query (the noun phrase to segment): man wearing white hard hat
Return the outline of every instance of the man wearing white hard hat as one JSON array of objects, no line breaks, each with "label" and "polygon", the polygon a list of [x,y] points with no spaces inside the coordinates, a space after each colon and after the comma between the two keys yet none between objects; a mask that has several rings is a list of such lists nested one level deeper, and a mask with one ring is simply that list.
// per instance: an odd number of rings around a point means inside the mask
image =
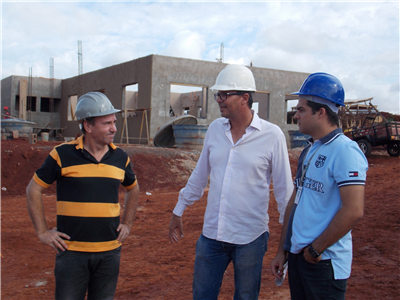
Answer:
[{"label": "man wearing white hard hat", "polygon": [[271,178],[274,182],[274,193],[282,224],[284,211],[293,189],[292,179],[285,137],[279,127],[259,118],[252,108],[252,95],[256,90],[255,81],[251,70],[242,65],[228,65],[219,73],[215,85],[210,89],[219,91],[214,95],[222,117],[210,123],[204,142],[203,149],[195,169],[191,175],[186,186],[180,191],[178,202],[174,210],[169,229],[170,242],[176,243],[183,235],[182,216],[185,208],[201,198],[210,176],[210,184],[202,234],[196,243],[196,250],[193,285],[193,299],[217,299],[226,269],[231,261],[234,267],[235,289],[234,299],[257,299],[260,291],[263,258],[265,254],[269,237],[269,219],[268,212]]},{"label": "man wearing white hard hat", "polygon": [[[87,299],[113,299],[118,279],[122,243],[129,235],[135,215],[138,202],[139,190],[136,177],[131,168],[130,161],[126,152],[114,145],[113,141],[116,131],[116,110],[106,96],[99,92],[89,92],[79,98],[76,110],[76,118],[84,135],[73,141],[56,146],[50,153],[41,168],[37,170],[27,188],[27,198],[28,210],[38,237],[43,244],[48,245],[56,251],[55,275],[56,283],[55,299],[69,299],[84,300],[87,293]],[[57,181],[57,228],[49,230],[46,223],[41,194],[55,181]],[[119,187],[121,184],[125,189],[125,203],[122,219],[120,223]]]},{"label": "man wearing white hard hat", "polygon": [[339,125],[338,111],[340,106],[344,106],[345,93],[341,82],[334,75],[318,72],[308,76],[298,92],[292,93],[299,96],[295,118],[298,124],[300,132],[311,136],[309,143],[300,154],[295,181],[295,189],[288,204],[277,254],[271,265],[271,271],[278,278],[282,278],[284,262],[288,261],[289,286],[292,300],[345,299],[347,280],[350,276],[352,259],[352,241],[351,230],[362,216],[364,207],[364,191],[368,162],[356,143],[344,135]]}]

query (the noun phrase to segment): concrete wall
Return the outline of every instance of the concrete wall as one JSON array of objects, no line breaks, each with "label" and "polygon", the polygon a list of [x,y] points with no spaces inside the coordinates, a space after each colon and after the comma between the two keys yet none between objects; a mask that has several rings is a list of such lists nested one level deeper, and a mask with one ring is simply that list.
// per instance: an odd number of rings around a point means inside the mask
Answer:
[{"label": "concrete wall", "polygon": [[[150,130],[149,138],[153,138],[161,126],[172,119],[169,115],[171,99],[171,85],[189,85],[203,88],[204,94],[203,110],[205,118],[198,119],[199,124],[209,124],[220,116],[218,105],[213,96],[216,91],[211,91],[210,87],[214,85],[218,74],[227,65],[222,63],[162,56],[158,55],[151,55],[63,80],[55,80],[55,98],[61,98],[58,117],[60,127],[65,128],[64,136],[75,136],[79,131],[77,122],[68,118],[68,111],[70,111],[69,100],[71,96],[80,96],[90,91],[100,91],[105,93],[117,109],[131,108],[130,102],[125,107],[125,101],[129,102],[130,93],[126,93],[125,89],[127,85],[137,84],[137,109],[148,109],[148,118]],[[257,91],[253,100],[259,102],[259,116],[279,126],[284,131],[289,147],[290,143],[288,131],[298,129],[298,125],[286,124],[286,100],[291,98],[290,93],[298,90],[303,82],[309,74],[305,73],[250,67],[255,77]],[[18,92],[19,81],[29,77],[12,76],[2,80],[2,104],[10,106],[12,114],[15,106],[13,102]],[[130,143],[137,143],[143,119],[143,111],[129,114],[127,122]],[[49,97],[49,79],[39,78],[33,78],[33,95],[44,97]],[[117,124],[118,132],[115,139],[116,143],[125,142],[126,129],[122,138],[123,123],[124,119],[123,114],[117,114]],[[35,119],[47,124],[48,120],[37,108],[37,113],[32,113]],[[146,127],[142,127],[142,143],[147,143]]]},{"label": "concrete wall", "polygon": [[2,114],[1,118],[4,118],[3,113],[4,113],[3,108],[4,106],[8,106],[10,110],[10,113],[13,117],[12,110],[11,100],[12,88],[12,76],[10,76],[1,80],[1,114]]},{"label": "concrete wall", "polygon": [[[269,114],[269,121],[279,126],[285,134],[287,141],[289,147],[290,145],[290,139],[288,131],[293,130],[298,130],[298,125],[286,124],[286,100],[290,93],[298,91],[305,79],[308,77],[309,73],[304,73],[287,71],[270,69],[251,67],[255,78],[257,91],[266,91],[270,95],[268,112]],[[261,109],[261,105],[260,103],[259,116],[266,119],[264,115],[264,108]]]},{"label": "concrete wall", "polygon": [[207,88],[206,97],[206,104],[204,108],[207,114],[207,119],[198,119],[199,124],[209,124],[213,120],[220,117],[218,106],[214,99],[213,94],[208,88],[214,85],[218,73],[226,66],[223,64],[204,61],[153,55],[152,92],[152,116],[151,137],[155,135],[160,127],[172,119],[169,115],[170,95],[170,88],[171,84],[177,84],[199,86]]},{"label": "concrete wall", "polygon": [[[202,86],[207,88],[207,119],[199,119],[199,124],[208,124],[220,116],[218,105],[213,96],[215,92],[208,89],[214,85],[219,72],[227,65],[217,62],[210,62],[154,55],[152,79],[152,115],[151,138],[155,135],[160,127],[173,118],[168,115],[170,99],[170,84],[185,84]],[[250,67],[255,77],[257,92],[261,94],[266,94],[269,96],[261,95],[257,95],[257,98],[266,100],[259,102],[259,116],[281,127],[285,134],[289,146],[290,144],[288,130],[298,130],[298,125],[286,124],[286,95],[298,90],[303,82],[309,74],[305,73]]]},{"label": "concrete wall", "polygon": [[[39,127],[43,127],[51,122],[53,127],[60,127],[61,124],[60,119],[60,107],[56,105],[55,108],[59,110],[52,113],[40,111],[41,98],[52,98],[61,99],[61,80],[57,79],[52,79],[37,77],[32,78],[31,92],[27,92],[29,91],[29,77],[25,76],[14,76],[14,75],[1,80],[1,98],[2,106],[7,105],[10,109],[11,116],[18,118],[19,116],[19,110],[16,106],[16,96],[20,96],[20,87],[21,81],[25,81],[28,83],[24,90],[26,90],[24,95],[36,97],[36,104],[35,111],[31,111],[24,114],[25,118],[36,123]],[[50,81],[53,80],[53,83]]]},{"label": "concrete wall", "polygon": [[[151,108],[151,76],[152,56],[148,56],[95,71],[83,74],[78,76],[63,80],[62,99],[62,109],[61,122],[66,128],[64,136],[75,136],[79,131],[78,126],[76,121],[68,121],[67,110],[68,112],[68,98],[72,95],[78,95],[78,97],[90,91],[99,91],[104,92],[113,104],[116,109],[124,109],[124,96],[125,86],[134,84],[138,84],[138,99],[137,108]],[[138,137],[142,119],[142,112],[137,112],[136,116],[127,118],[128,122],[128,132],[130,137]],[[118,130],[115,142],[119,143],[121,138],[123,119],[122,114],[117,114],[117,126]],[[141,137],[146,137],[145,129]],[[149,122],[151,120],[150,113],[148,113]],[[133,144],[136,140],[130,140]]]}]

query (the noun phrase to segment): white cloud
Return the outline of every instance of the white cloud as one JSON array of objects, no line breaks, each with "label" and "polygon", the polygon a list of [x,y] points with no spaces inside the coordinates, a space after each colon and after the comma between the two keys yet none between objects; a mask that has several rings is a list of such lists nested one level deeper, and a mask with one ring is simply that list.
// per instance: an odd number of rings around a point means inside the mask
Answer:
[{"label": "white cloud", "polygon": [[76,76],[78,71],[77,41],[81,39],[83,46],[83,71],[88,72],[148,55],[156,54],[213,61],[220,57],[220,44],[224,42],[224,62],[249,65],[252,61],[253,66],[311,73],[321,71],[331,73],[343,81],[348,96],[352,98],[361,97],[374,97],[373,102],[386,111],[400,113],[399,100],[399,3],[394,1],[360,2],[282,2],[168,1],[141,2],[133,1],[117,2],[111,1],[67,2],[2,2],[2,78],[12,75],[27,75],[31,66],[34,75],[49,77],[49,58],[54,57],[54,71],[56,79]]},{"label": "white cloud", "polygon": [[180,32],[174,37],[165,50],[160,53],[161,54],[169,56],[189,58],[192,59],[202,59],[202,55],[205,49],[206,44],[202,36],[196,32],[192,32],[188,30]]}]

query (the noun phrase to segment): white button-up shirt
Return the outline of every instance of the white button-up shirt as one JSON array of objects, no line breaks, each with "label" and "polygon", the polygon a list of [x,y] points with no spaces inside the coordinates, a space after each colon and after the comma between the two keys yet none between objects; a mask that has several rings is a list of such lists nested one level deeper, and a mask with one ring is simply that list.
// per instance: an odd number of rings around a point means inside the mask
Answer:
[{"label": "white button-up shirt", "polygon": [[211,122],[204,141],[203,149],[196,166],[189,179],[186,186],[180,191],[178,202],[173,212],[176,216],[182,216],[185,208],[201,198],[210,176],[210,183],[207,206],[204,218],[203,233],[207,238],[234,244],[248,244],[265,232],[269,230],[268,226],[269,218],[268,213],[271,178],[273,178],[274,193],[280,215],[279,222],[282,224],[286,206],[293,191],[293,184],[285,136],[278,126],[261,119],[253,111],[253,120],[242,137],[234,144],[232,139],[230,121],[224,117]]}]

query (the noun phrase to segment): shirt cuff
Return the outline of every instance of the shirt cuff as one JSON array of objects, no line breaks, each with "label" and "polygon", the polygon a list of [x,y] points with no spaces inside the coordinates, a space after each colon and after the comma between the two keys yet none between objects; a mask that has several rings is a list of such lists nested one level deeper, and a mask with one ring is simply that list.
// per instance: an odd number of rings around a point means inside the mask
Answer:
[{"label": "shirt cuff", "polygon": [[182,216],[185,209],[186,209],[186,205],[179,201],[178,202],[175,207],[173,211],[173,215],[174,214],[180,217]]}]

